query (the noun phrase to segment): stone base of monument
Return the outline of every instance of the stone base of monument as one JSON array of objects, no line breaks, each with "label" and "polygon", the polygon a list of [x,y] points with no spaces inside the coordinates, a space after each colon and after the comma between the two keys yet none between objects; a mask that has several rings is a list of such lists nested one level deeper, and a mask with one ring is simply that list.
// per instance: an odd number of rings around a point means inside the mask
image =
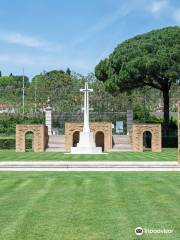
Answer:
[{"label": "stone base of monument", "polygon": [[93,133],[91,132],[80,132],[80,140],[78,144],[77,143],[77,147],[71,147],[71,154],[98,154],[102,153],[102,147],[96,147],[93,136]]}]

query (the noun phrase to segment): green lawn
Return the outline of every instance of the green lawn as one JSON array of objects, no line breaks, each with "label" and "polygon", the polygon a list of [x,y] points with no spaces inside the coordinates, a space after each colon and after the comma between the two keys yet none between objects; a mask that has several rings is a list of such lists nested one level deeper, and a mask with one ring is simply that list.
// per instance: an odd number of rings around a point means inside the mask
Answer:
[{"label": "green lawn", "polygon": [[[5,172],[0,174],[0,240],[106,240],[157,239],[157,240],[166,239],[171,240],[179,239],[180,233],[180,174],[175,172],[128,172],[111,173],[75,172],[62,173],[48,172],[35,173]],[[156,235],[144,235],[144,237],[137,238],[134,233],[134,229],[138,226],[153,229],[174,229],[173,234],[169,235],[158,234]]]},{"label": "green lawn", "polygon": [[14,160],[21,161],[34,161],[49,160],[49,161],[53,160],[74,161],[106,161],[177,161],[177,149],[170,148],[166,148],[160,153],[152,153],[151,151],[141,152],[143,153],[134,152],[130,152],[112,153],[100,155],[69,155],[62,153],[54,153],[50,152],[38,153],[29,152],[23,153],[17,153],[13,150],[1,150],[0,153],[0,161],[16,161]]}]

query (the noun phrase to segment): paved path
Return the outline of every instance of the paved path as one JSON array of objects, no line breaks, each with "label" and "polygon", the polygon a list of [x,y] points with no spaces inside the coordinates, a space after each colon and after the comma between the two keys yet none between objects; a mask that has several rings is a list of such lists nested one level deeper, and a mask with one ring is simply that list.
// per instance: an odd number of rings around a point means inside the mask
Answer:
[{"label": "paved path", "polygon": [[27,161],[3,161],[5,162],[0,162],[0,171],[180,171],[180,164],[177,162],[170,161],[166,162],[128,162],[122,161],[118,162],[100,161],[88,161],[84,162],[84,161],[79,162],[57,161],[37,161],[39,162],[31,161],[33,162]]}]

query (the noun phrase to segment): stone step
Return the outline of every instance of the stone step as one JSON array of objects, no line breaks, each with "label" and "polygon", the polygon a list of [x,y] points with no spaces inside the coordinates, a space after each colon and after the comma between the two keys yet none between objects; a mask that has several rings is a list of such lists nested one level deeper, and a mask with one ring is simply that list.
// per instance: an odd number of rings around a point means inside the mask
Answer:
[{"label": "stone step", "polygon": [[128,147],[124,148],[112,148],[112,152],[113,150],[118,151],[132,151],[132,148],[131,147]]},{"label": "stone step", "polygon": [[112,147],[115,148],[126,148],[130,147],[131,149],[132,145],[130,144],[116,144]]},{"label": "stone step", "polygon": [[130,141],[125,141],[117,140],[119,141],[114,141],[114,144],[130,144]]},{"label": "stone step", "polygon": [[49,138],[53,139],[57,139],[64,138],[66,136],[64,135],[50,135]]},{"label": "stone step", "polygon": [[65,148],[64,147],[60,148],[62,147],[50,147],[46,149],[46,152],[65,152]]},{"label": "stone step", "polygon": [[95,162],[91,161],[85,162],[86,161],[81,162],[59,161],[36,161],[38,162],[32,161],[6,161],[4,162],[0,162],[0,171],[180,171],[180,164],[177,162],[130,162],[120,161],[116,162],[110,161],[106,162],[102,161]]},{"label": "stone step", "polygon": [[49,142],[56,143],[61,143],[65,142],[65,139],[54,140],[50,139],[49,138]]},{"label": "stone step", "polygon": [[64,145],[66,143],[64,142],[53,142],[49,141],[48,144],[51,145],[49,144],[58,145]]},{"label": "stone step", "polygon": [[123,152],[132,151],[132,146],[130,142],[130,136],[128,135],[113,135],[113,144],[114,142],[113,148],[109,151],[112,152]]},{"label": "stone step", "polygon": [[126,147],[128,148],[113,148],[109,151],[116,152],[123,152],[132,151],[132,148],[130,147]]},{"label": "stone step", "polygon": [[129,139],[129,135],[113,135],[114,140],[115,139],[120,139],[118,138],[123,139]]},{"label": "stone step", "polygon": [[64,143],[65,141],[65,136],[63,135],[53,135],[49,136],[49,142],[52,143]]},{"label": "stone step", "polygon": [[[65,136],[63,135],[52,135],[50,136],[49,137],[48,148],[45,150],[48,152],[60,152],[58,151],[62,152],[63,151],[64,153],[65,149]],[[62,149],[64,150],[61,150]]]},{"label": "stone step", "polygon": [[124,135],[117,135],[119,136],[113,135],[113,139],[118,140],[118,139],[125,140],[130,139],[130,136],[128,135],[122,136]]},{"label": "stone step", "polygon": [[121,144],[119,143],[126,144],[130,144],[130,137],[127,135],[113,135],[113,140],[114,144]]},{"label": "stone step", "polygon": [[65,152],[65,136],[63,135],[53,135],[49,136],[48,149],[47,147],[46,152]]},{"label": "stone step", "polygon": [[112,149],[107,152],[132,152],[132,148],[122,149],[113,149],[115,148]]},{"label": "stone step", "polygon": [[65,145],[54,145],[56,146],[52,145],[54,146],[48,146],[48,148],[65,148]]},{"label": "stone step", "polygon": [[111,151],[114,152],[123,152],[132,151],[132,145],[130,144],[130,140],[129,136],[116,136],[116,141],[115,139],[113,147]]},{"label": "stone step", "polygon": [[57,143],[59,144],[55,143],[48,143],[48,147],[52,147],[53,148],[58,147],[56,148],[60,147],[64,147],[66,145],[63,143]]}]

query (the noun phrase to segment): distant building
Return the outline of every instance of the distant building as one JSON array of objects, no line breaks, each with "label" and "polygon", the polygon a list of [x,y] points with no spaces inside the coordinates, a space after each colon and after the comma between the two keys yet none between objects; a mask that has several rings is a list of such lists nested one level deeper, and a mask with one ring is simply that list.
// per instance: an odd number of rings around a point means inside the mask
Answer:
[{"label": "distant building", "polygon": [[0,103],[0,114],[14,114],[15,113],[15,109],[13,105],[10,104]]}]

